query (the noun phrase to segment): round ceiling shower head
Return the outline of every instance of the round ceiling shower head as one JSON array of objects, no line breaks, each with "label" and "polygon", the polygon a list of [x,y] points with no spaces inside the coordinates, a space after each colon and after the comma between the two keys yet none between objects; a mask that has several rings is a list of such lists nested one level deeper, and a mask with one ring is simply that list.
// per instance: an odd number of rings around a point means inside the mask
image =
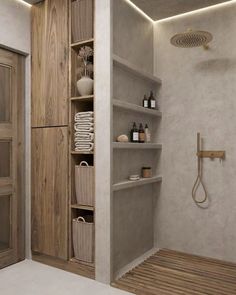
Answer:
[{"label": "round ceiling shower head", "polygon": [[177,34],[171,38],[171,44],[177,47],[184,48],[190,48],[203,46],[204,48],[208,48],[207,44],[212,41],[213,37],[211,33],[204,31],[196,31],[190,30],[188,31],[183,33]]}]

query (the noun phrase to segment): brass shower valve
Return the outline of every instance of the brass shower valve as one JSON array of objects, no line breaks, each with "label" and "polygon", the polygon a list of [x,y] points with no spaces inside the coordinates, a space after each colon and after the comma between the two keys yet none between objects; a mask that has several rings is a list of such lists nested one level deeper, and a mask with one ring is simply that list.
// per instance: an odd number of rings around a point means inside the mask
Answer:
[{"label": "brass shower valve", "polygon": [[197,153],[197,157],[202,158],[208,158],[213,159],[218,158],[223,160],[224,158],[225,160],[225,151],[200,151],[198,152]]}]

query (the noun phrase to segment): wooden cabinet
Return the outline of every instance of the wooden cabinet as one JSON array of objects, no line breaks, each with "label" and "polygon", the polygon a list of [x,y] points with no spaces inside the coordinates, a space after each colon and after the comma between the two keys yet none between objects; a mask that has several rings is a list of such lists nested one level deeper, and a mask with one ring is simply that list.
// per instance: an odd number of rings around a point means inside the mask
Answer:
[{"label": "wooden cabinet", "polygon": [[32,129],[32,250],[44,254],[64,259],[67,259],[68,245],[68,178],[68,127],[54,127],[52,128],[36,128]]},{"label": "wooden cabinet", "polygon": [[[69,129],[69,105],[71,109],[70,115],[75,112],[93,110],[93,95],[79,98],[76,86],[78,78],[77,67],[78,63],[77,58],[78,50],[83,46],[93,46],[93,39],[86,40],[71,45],[71,6],[81,4],[83,9],[79,9],[80,14],[87,19],[86,25],[91,29],[91,36],[93,25],[93,0],[76,1],[82,3],[75,3],[71,0],[46,0],[38,4],[32,6],[32,118],[31,122],[32,132],[32,234],[32,243],[33,259],[39,261],[83,275],[94,278],[94,265],[85,263],[74,259],[71,222],[80,215],[93,215],[94,208],[76,203],[74,174],[75,168],[82,160],[86,160],[89,164],[93,166],[93,152],[82,154],[74,150],[73,132],[71,133],[69,142],[69,130],[73,126],[72,121]],[[84,38],[88,31],[81,27],[77,28]],[[76,20],[81,24],[84,21],[80,18]],[[70,116],[70,122],[75,118]],[[90,19],[86,18],[88,13]]]},{"label": "wooden cabinet", "polygon": [[32,7],[32,127],[55,126],[68,125],[68,68],[69,51],[68,22],[68,0],[46,0]]}]

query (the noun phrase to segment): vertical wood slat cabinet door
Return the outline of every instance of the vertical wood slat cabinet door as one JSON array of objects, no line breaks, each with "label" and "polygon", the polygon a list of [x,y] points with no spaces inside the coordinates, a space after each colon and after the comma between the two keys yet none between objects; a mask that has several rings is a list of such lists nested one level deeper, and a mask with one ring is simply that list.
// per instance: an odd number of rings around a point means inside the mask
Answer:
[{"label": "vertical wood slat cabinet door", "polygon": [[24,83],[24,58],[17,54],[0,48],[0,268],[4,267],[24,259],[24,224],[23,220],[24,216],[24,163],[24,113],[23,109]]},{"label": "vertical wood slat cabinet door", "polygon": [[68,180],[68,127],[58,127],[54,128],[36,128],[32,129],[32,251],[48,255],[63,259],[68,259],[68,253]]},{"label": "vertical wood slat cabinet door", "polygon": [[68,125],[68,67],[69,51],[68,47],[69,42],[68,33],[68,0],[46,0],[32,7],[32,127],[53,126]]}]

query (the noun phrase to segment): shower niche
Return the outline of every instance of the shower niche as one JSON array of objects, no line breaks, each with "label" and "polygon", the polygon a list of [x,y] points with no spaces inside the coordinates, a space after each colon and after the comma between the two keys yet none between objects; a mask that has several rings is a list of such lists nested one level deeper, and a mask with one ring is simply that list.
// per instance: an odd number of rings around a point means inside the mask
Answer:
[{"label": "shower niche", "polygon": [[[115,1],[113,10],[120,13],[114,13],[113,26],[114,39],[113,44],[113,134],[113,180],[112,184],[113,198],[113,252],[114,278],[119,277],[134,265],[137,259],[141,261],[149,251],[155,251],[154,232],[154,222],[155,214],[154,207],[162,179],[160,172],[160,160],[162,148],[160,133],[160,128],[162,117],[162,113],[159,107],[159,97],[162,81],[153,74],[153,29],[150,23],[123,1]],[[130,131],[135,121],[138,128],[141,123],[144,127],[147,123],[151,136],[150,142],[140,143],[133,143],[130,139]],[[149,96],[152,90],[157,102],[157,109],[143,108],[143,95]],[[141,173],[142,167],[150,167],[153,175],[149,178],[142,178]],[[129,142],[117,142],[117,137],[122,134],[128,135]],[[133,181],[129,180],[129,175],[139,175],[141,180]],[[124,28],[119,27],[121,23],[126,24]],[[128,39],[133,32],[132,40]],[[129,14],[129,21],[125,18]],[[129,28],[126,33],[125,27]]]}]

